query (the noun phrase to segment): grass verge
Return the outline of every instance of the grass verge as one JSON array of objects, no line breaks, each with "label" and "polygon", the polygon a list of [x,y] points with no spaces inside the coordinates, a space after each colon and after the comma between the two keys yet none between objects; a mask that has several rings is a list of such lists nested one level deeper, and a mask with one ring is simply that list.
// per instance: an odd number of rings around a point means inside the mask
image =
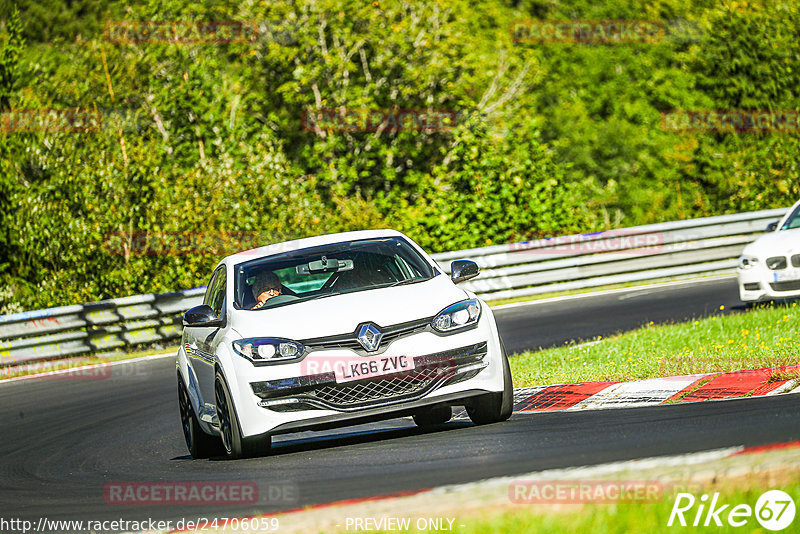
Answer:
[{"label": "grass verge", "polygon": [[[691,526],[698,511],[699,499],[692,509],[683,514],[688,527],[681,527],[676,517],[672,527],[667,527],[675,500],[675,494],[666,494],[662,500],[652,503],[599,504],[583,505],[561,505],[560,513],[554,512],[551,505],[517,505],[517,509],[507,509],[500,513],[490,512],[467,518],[457,518],[454,523],[465,525],[457,531],[464,534],[475,534],[507,532],[568,533],[581,533],[590,532],[598,534],[641,532],[661,532],[677,530],[681,532],[767,532],[753,515],[746,518],[747,522],[743,527],[733,527],[728,522],[730,510],[737,505],[748,505],[755,514],[757,500],[768,489],[780,489],[790,495],[796,504],[800,501],[800,474],[794,473],[790,480],[778,487],[766,485],[758,477],[726,483],[704,491],[711,499],[714,493],[719,492],[717,509],[726,504],[730,505],[718,515],[723,527],[716,526],[712,518],[709,526],[702,526],[707,516],[708,505],[703,508],[698,528]],[[800,519],[796,516],[792,524],[797,525]],[[698,500],[703,493],[693,492]],[[793,531],[790,525],[785,531]],[[769,512],[761,509],[764,516]]]},{"label": "grass verge", "polygon": [[[529,351],[510,358],[515,387],[550,384],[613,380],[621,381],[700,373],[722,372],[763,367],[780,367],[800,363],[796,348],[800,335],[800,308],[796,302],[789,304],[760,304],[744,313],[713,317],[684,323],[660,325],[651,324],[639,329],[604,339],[598,338],[592,343],[554,348],[533,352]],[[772,380],[796,378],[798,373],[780,371]]]}]

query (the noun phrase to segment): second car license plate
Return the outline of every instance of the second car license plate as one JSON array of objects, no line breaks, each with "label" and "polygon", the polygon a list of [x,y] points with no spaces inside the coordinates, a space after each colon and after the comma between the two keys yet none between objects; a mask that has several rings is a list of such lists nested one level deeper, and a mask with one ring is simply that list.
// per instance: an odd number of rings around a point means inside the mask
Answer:
[{"label": "second car license plate", "polygon": [[371,356],[350,360],[341,365],[335,366],[334,373],[336,382],[340,383],[377,377],[402,372],[409,371],[414,369],[414,359],[410,356]]},{"label": "second car license plate", "polygon": [[789,281],[800,280],[800,269],[788,269],[774,272],[775,281]]}]

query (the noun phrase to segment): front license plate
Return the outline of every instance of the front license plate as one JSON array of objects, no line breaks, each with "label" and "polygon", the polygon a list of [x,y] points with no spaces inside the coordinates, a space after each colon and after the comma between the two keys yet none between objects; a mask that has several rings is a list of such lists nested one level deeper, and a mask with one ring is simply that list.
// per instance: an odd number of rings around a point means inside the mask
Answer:
[{"label": "front license plate", "polygon": [[800,269],[787,269],[783,270],[774,272],[775,281],[789,281],[800,280]]},{"label": "front license plate", "polygon": [[415,369],[413,357],[407,356],[372,356],[349,360],[342,365],[337,365],[334,370],[335,379],[337,383],[342,383],[357,380],[372,378],[396,373],[409,371]]}]

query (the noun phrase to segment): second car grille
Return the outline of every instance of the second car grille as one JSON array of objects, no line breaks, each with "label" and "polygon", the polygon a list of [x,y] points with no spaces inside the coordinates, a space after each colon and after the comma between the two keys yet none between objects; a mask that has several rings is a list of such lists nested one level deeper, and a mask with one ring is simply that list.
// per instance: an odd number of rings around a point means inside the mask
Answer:
[{"label": "second car grille", "polygon": [[783,292],[800,290],[800,280],[791,281],[777,282],[770,283],[771,288],[775,291],[779,291]]},{"label": "second car grille", "polygon": [[787,261],[786,257],[780,256],[774,256],[776,257],[771,257],[766,260],[767,267],[771,270],[781,270],[786,269],[787,265]]}]

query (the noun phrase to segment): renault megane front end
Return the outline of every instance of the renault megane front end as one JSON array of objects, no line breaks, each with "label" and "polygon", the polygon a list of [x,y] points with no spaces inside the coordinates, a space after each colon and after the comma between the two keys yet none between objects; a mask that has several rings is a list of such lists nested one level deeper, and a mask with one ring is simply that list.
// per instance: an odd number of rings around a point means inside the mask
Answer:
[{"label": "renault megane front end", "polygon": [[335,427],[411,415],[419,426],[442,424],[451,418],[453,405],[465,406],[472,421],[480,425],[507,419],[512,412],[513,392],[508,361],[490,308],[474,294],[455,285],[478,274],[478,265],[465,259],[453,262],[449,278],[419,246],[399,232],[384,230],[352,232],[291,241],[235,254],[222,260],[213,271],[203,303],[185,313],[182,343],[177,356],[179,403],[184,434],[191,454],[198,459],[221,452],[232,458],[256,455],[268,450],[273,434]]}]

